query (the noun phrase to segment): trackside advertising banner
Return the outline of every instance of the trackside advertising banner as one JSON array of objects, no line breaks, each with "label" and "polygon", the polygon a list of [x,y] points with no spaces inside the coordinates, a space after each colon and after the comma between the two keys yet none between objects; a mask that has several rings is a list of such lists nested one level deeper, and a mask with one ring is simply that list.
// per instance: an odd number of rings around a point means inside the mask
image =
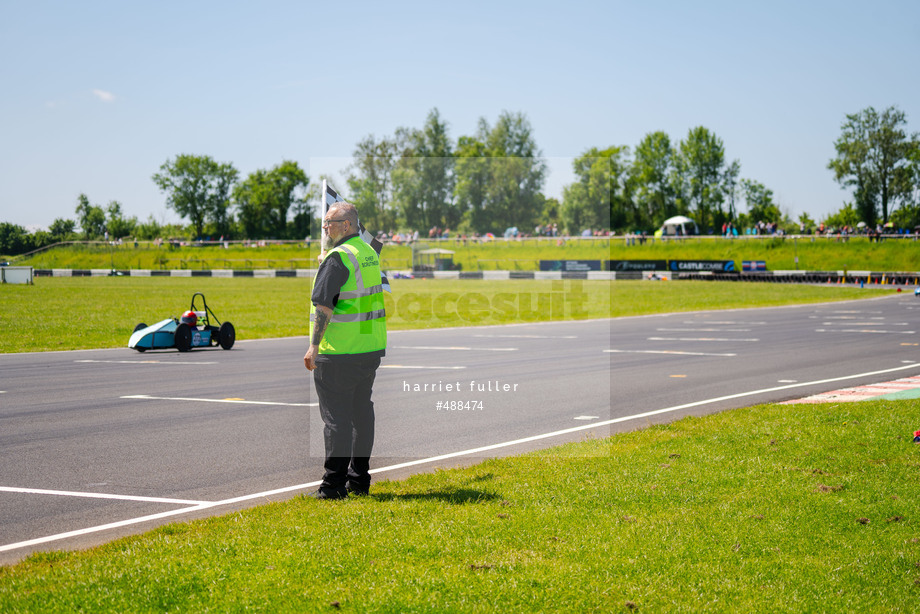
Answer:
[{"label": "trackside advertising banner", "polygon": [[540,271],[547,271],[578,272],[591,271],[601,271],[601,260],[540,260]]},{"label": "trackside advertising banner", "polygon": [[742,261],[742,271],[747,272],[766,271],[766,261],[746,261]]},{"label": "trackside advertising banner", "polygon": [[673,272],[730,272],[735,271],[734,265],[734,261],[730,260],[669,260],[669,270]]},{"label": "trackside advertising banner", "polygon": [[667,260],[609,260],[609,270],[622,272],[637,271],[663,271],[668,270]]}]

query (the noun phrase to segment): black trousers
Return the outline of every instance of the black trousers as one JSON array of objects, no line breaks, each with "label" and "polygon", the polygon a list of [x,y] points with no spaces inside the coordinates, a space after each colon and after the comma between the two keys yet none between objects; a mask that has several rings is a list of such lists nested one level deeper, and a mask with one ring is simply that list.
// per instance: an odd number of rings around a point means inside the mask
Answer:
[{"label": "black trousers", "polygon": [[370,485],[369,463],[374,441],[375,416],[371,395],[380,357],[369,359],[341,360],[326,362],[317,362],[313,372],[315,386],[324,427],[325,461],[322,487],[339,488],[350,482],[357,486],[366,488]]}]

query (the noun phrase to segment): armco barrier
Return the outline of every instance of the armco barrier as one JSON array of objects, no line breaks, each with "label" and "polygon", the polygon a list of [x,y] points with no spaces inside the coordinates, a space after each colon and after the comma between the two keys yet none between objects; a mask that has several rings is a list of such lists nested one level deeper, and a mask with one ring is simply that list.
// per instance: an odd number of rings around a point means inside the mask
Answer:
[{"label": "armco barrier", "polygon": [[675,278],[682,280],[727,281],[782,283],[829,284],[836,283],[871,285],[920,285],[920,272],[835,271],[780,271],[712,273],[681,273]]},{"label": "armco barrier", "polygon": [[[316,273],[316,269],[241,269],[193,270],[185,269],[163,270],[145,270],[141,269],[119,270],[97,269],[92,270],[76,269],[36,269],[33,274],[37,277],[90,277],[117,276],[146,277],[175,277],[268,278],[281,277],[312,278]],[[531,271],[431,271],[413,273],[409,271],[386,271],[390,278],[395,279],[410,277],[421,279],[475,279],[480,280],[541,279],[555,280],[572,279],[595,280],[613,280],[617,278],[617,272],[601,271],[578,271],[574,272],[556,271],[539,272]]]}]

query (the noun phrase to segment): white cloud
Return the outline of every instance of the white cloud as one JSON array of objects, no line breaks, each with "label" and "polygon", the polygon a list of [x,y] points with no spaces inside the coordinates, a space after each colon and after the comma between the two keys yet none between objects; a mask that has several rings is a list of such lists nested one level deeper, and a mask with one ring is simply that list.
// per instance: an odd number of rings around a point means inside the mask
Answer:
[{"label": "white cloud", "polygon": [[92,92],[97,98],[103,102],[109,103],[115,101],[115,96],[110,92],[98,89],[93,89]]}]

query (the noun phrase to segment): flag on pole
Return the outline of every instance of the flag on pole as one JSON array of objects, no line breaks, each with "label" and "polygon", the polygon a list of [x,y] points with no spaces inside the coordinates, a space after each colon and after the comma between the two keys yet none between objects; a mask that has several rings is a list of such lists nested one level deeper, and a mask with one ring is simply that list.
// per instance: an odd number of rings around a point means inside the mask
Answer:
[{"label": "flag on pole", "polygon": [[[337,202],[346,202],[323,178],[322,186],[323,198],[323,219],[331,205]],[[376,251],[379,257],[382,250],[383,244],[367,230],[359,219],[359,236]],[[391,289],[385,273],[381,270],[383,290],[391,293]]]}]

